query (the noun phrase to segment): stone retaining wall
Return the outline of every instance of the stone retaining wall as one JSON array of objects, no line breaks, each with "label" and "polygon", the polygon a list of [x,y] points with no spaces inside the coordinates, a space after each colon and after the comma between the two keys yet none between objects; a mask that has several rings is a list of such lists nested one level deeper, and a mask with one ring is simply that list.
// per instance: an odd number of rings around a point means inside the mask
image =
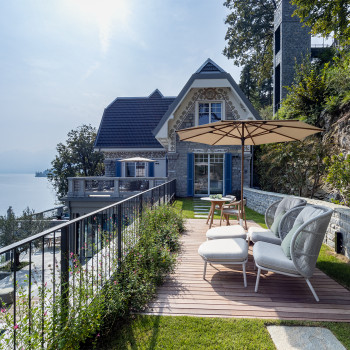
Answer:
[{"label": "stone retaining wall", "polygon": [[[350,258],[350,208],[345,206],[338,205],[324,201],[306,198],[303,198],[310,204],[320,205],[328,207],[334,210],[326,235],[324,242],[335,250],[335,232],[341,232],[343,236],[343,242],[344,252],[347,257]],[[281,199],[287,196],[282,194],[258,190],[250,188],[244,188],[244,197],[247,198],[247,206],[259,213],[264,214],[266,210],[272,203]]]}]

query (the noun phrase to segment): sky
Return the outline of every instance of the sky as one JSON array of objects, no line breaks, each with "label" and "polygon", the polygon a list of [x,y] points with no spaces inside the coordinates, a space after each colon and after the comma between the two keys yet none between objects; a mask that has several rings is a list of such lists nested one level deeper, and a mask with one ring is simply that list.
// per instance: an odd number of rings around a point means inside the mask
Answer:
[{"label": "sky", "polygon": [[89,124],[98,128],[104,110],[116,97],[148,96],[157,88],[166,96],[176,96],[190,77],[209,57],[239,82],[240,68],[236,66],[222,54],[227,26],[224,22],[229,10],[222,5],[223,1],[209,0],[26,0],[7,1],[2,0],[0,6],[0,114],[1,121],[0,148],[0,173],[12,173],[41,171],[49,167],[56,154],[56,147],[59,142],[65,142],[68,132],[83,124]]}]

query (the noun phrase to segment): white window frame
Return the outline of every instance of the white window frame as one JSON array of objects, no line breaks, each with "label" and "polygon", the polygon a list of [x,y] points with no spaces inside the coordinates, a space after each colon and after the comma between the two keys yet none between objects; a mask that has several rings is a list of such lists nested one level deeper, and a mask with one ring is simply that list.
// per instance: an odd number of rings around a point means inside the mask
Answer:
[{"label": "white window frame", "polygon": [[199,104],[206,103],[210,104],[210,110],[209,115],[211,111],[211,104],[215,103],[219,103],[221,104],[222,118],[221,120],[226,120],[225,105],[224,101],[222,100],[199,100],[201,101],[196,101],[195,110],[195,126],[199,126]]}]

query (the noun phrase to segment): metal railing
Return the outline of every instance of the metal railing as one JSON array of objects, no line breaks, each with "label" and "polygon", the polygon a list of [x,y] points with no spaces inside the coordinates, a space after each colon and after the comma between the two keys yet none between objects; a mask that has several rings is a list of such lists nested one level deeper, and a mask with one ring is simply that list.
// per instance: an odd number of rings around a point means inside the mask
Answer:
[{"label": "metal railing", "polygon": [[68,191],[67,196],[68,198],[75,197],[82,197],[97,196],[101,195],[113,197],[128,197],[138,192],[144,191],[169,181],[167,178],[159,177],[160,178],[152,177],[108,177],[102,176],[100,177],[74,177],[68,178]]},{"label": "metal railing", "polygon": [[[13,316],[13,348],[17,347],[16,336],[16,328],[25,315],[17,310],[22,305],[16,305],[25,300],[28,304],[26,311],[30,320],[34,305],[39,305],[41,317],[44,320],[46,300],[44,300],[45,290],[50,290],[50,298],[54,299],[59,296],[68,306],[72,297],[71,293],[76,283],[95,283],[96,292],[108,281],[115,272],[114,266],[119,267],[125,257],[138,240],[138,228],[143,209],[171,202],[175,195],[176,180],[172,180],[109,206],[52,228],[6,247],[0,248],[0,262],[4,261],[8,272],[0,275],[0,293],[2,293],[2,300],[9,304],[1,306]],[[71,272],[78,263],[90,277],[86,279],[78,278]],[[45,347],[44,321],[43,321],[42,332],[42,348]],[[31,334],[31,325],[29,324],[27,333]],[[5,256],[9,256],[10,260],[6,262]],[[0,329],[6,332],[3,325]],[[23,295],[20,300],[19,294]]]}]

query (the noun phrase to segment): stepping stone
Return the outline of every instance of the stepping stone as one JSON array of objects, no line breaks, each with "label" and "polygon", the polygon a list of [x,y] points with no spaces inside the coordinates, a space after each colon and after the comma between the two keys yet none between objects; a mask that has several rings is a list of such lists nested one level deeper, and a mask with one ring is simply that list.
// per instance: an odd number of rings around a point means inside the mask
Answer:
[{"label": "stepping stone", "polygon": [[318,327],[301,327],[279,326],[267,326],[267,328],[275,345],[278,350],[311,350],[320,349],[343,350],[347,350],[339,341],[329,329]]}]

